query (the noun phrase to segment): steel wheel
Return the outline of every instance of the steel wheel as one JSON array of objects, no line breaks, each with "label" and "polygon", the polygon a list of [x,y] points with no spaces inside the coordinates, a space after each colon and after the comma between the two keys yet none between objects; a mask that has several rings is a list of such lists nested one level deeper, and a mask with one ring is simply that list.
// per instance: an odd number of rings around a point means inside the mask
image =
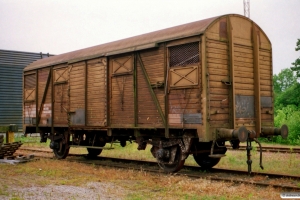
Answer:
[{"label": "steel wheel", "polygon": [[170,173],[174,173],[180,170],[184,166],[185,160],[186,159],[182,160],[181,161],[182,153],[182,152],[179,146],[177,146],[176,154],[175,156],[174,163],[172,164],[167,164],[158,162],[158,164],[164,171],[165,172]]},{"label": "steel wheel", "polygon": [[87,148],[88,154],[87,156],[90,158],[94,158],[101,154],[102,150],[102,149]]},{"label": "steel wheel", "polygon": [[57,149],[53,149],[53,153],[55,154],[55,157],[59,159],[63,159],[67,157],[68,156],[69,150],[70,148],[66,146],[68,145],[64,144],[63,144],[62,140],[59,142],[59,146],[61,146]]},{"label": "steel wheel", "polygon": [[212,158],[207,155],[195,154],[193,154],[193,156],[195,160],[198,165],[205,169],[209,169],[216,165],[220,160],[220,158]]}]

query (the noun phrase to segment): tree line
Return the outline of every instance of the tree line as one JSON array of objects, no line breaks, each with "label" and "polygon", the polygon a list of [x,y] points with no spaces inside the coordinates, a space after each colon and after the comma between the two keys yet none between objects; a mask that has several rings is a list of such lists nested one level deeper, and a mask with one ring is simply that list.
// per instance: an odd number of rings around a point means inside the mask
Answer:
[{"label": "tree line", "polygon": [[[287,140],[283,140],[280,136],[272,138],[273,141],[280,143],[296,145],[300,145],[300,82],[299,84],[300,76],[300,56],[292,63],[292,67],[284,69],[277,75],[276,74],[273,76],[273,80],[274,94],[275,98],[274,105],[275,114],[274,121],[276,127],[281,127],[281,125],[286,124],[289,129],[289,135]],[[295,50],[300,52],[300,39],[298,39]]]}]

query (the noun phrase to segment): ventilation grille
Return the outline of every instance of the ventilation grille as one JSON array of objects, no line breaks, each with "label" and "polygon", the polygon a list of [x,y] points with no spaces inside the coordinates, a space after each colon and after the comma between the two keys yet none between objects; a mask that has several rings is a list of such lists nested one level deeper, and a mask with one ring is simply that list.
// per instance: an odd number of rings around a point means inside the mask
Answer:
[{"label": "ventilation grille", "polygon": [[176,46],[172,47],[169,48],[170,56],[170,67],[181,66],[185,66],[191,64],[198,63],[199,61],[199,42],[193,42],[195,43],[190,43]]}]

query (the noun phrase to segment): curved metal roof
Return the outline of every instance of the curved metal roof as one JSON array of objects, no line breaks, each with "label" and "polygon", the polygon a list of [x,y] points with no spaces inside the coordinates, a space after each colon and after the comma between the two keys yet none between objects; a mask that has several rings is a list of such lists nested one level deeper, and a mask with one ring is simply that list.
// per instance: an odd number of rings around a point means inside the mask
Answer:
[{"label": "curved metal roof", "polygon": [[112,55],[120,53],[130,52],[138,50],[143,49],[154,47],[159,43],[176,39],[197,35],[204,33],[207,27],[211,24],[217,19],[223,16],[218,16],[210,18],[181,25],[165,29],[144,34],[120,40],[99,45],[87,48],[66,53],[38,60],[32,63],[25,68],[24,71],[32,70],[38,68],[50,66],[63,63],[72,63],[88,59],[104,56]]}]

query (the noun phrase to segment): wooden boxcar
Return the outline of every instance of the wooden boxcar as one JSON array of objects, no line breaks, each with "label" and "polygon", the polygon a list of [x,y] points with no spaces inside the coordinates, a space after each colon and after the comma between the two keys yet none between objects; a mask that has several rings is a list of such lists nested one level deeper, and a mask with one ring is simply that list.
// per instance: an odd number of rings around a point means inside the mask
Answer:
[{"label": "wooden boxcar", "polygon": [[137,142],[139,150],[144,150],[147,144],[152,145],[151,152],[163,169],[168,172],[174,172],[181,169],[188,155],[192,154],[199,165],[205,168],[213,167],[226,152],[225,141],[230,141],[234,148],[239,148],[239,142],[250,142],[259,137],[267,137],[273,135],[287,136],[288,130],[286,126],[274,128],[274,117],[272,79],[272,50],[270,41],[267,36],[256,23],[240,15],[231,14],[211,18],[104,44],[35,61],[24,69],[23,118],[25,133],[39,132],[41,136],[41,142],[51,139],[50,146],[57,158],[65,158],[68,154],[69,148],[73,146],[86,147],[91,157],[99,155],[106,143],[118,141],[124,147],[127,141],[133,140]]}]

